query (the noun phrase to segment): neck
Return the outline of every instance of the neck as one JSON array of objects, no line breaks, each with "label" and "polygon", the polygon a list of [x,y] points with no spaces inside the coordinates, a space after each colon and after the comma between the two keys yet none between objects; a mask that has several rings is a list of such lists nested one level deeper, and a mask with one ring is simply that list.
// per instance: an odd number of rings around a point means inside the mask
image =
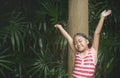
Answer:
[{"label": "neck", "polygon": [[85,53],[89,50],[88,46],[85,50],[79,52],[81,53]]},{"label": "neck", "polygon": [[81,58],[84,58],[86,56],[89,49],[88,47],[86,50],[80,52]]}]

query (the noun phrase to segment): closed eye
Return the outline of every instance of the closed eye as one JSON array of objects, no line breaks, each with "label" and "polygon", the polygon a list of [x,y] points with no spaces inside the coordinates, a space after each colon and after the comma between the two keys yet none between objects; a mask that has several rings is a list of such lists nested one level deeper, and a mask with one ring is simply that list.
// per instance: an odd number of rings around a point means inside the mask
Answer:
[{"label": "closed eye", "polygon": [[82,42],[82,40],[77,41],[80,42]]}]

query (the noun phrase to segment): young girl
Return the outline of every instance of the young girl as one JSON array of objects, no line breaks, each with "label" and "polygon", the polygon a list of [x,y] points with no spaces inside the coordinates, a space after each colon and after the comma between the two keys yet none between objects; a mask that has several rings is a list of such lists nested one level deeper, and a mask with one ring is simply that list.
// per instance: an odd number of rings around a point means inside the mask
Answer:
[{"label": "young girl", "polygon": [[104,21],[105,17],[106,17],[111,14],[111,10],[104,10],[101,14],[101,16],[99,22],[95,31],[94,34],[93,42],[91,47],[88,46],[90,42],[89,41],[86,35],[82,33],[79,33],[75,34],[73,38],[66,32],[60,24],[56,24],[55,27],[59,29],[62,34],[67,40],[71,48],[75,54],[75,63],[72,75],[72,78],[93,78],[94,76],[95,67],[97,62],[97,55],[99,43],[100,34]]}]

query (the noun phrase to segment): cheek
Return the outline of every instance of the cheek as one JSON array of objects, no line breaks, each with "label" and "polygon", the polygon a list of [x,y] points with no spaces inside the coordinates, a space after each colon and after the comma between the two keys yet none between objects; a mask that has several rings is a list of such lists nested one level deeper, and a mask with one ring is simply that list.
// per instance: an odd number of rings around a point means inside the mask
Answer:
[{"label": "cheek", "polygon": [[87,46],[89,44],[85,41],[81,43],[82,45]]},{"label": "cheek", "polygon": [[83,43],[84,44],[88,45],[90,43],[88,42],[90,41],[87,40],[83,41]]},{"label": "cheek", "polygon": [[75,46],[76,49],[77,47],[77,45],[73,45]]}]

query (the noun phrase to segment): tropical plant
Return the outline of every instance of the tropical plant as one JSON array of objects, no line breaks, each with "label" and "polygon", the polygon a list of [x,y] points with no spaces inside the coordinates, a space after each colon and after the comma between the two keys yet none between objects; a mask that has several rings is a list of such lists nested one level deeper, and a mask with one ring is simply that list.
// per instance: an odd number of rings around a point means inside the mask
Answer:
[{"label": "tropical plant", "polygon": [[[29,71],[28,72],[30,73],[31,77],[35,77],[40,78],[40,77],[47,78],[54,78],[52,77],[62,78],[66,76],[66,72],[64,66],[65,68],[64,64],[65,65],[63,60],[65,59],[64,57],[67,52],[65,52],[67,48],[66,45],[67,45],[67,41],[61,36],[57,36],[61,34],[55,30],[54,25],[56,23],[61,23],[63,24],[67,21],[62,21],[61,16],[62,18],[63,12],[64,11],[66,10],[64,9],[63,8],[62,3],[58,3],[61,2],[56,0],[57,1],[50,0],[46,1],[44,0],[42,3],[40,2],[41,3],[43,7],[43,11],[41,12],[37,11],[37,15],[35,16],[37,19],[41,18],[41,16],[39,17],[36,16],[41,15],[43,16],[42,20],[39,21],[39,26],[36,31],[36,34],[32,33],[38,37],[36,41],[37,42],[36,45],[38,46],[31,46],[31,50],[34,54],[36,56],[32,58],[34,58],[33,62],[31,62],[30,67],[28,66],[29,67]],[[65,20],[67,19],[65,18],[64,18]],[[34,29],[33,27],[32,29]],[[38,29],[39,27],[39,31]],[[46,19],[48,20],[45,20]]]},{"label": "tropical plant", "polygon": [[[9,66],[12,66],[14,63],[9,59],[10,57],[11,59],[12,55],[7,53],[7,51],[10,49],[8,48],[6,49],[1,51],[0,56],[0,77],[2,77],[7,78],[6,74],[8,73],[6,72],[12,72],[14,70]],[[1,49],[2,49],[2,48],[1,47]]]},{"label": "tropical plant", "polygon": [[[90,1],[89,2],[89,21],[90,29],[88,29],[93,31],[88,33],[90,33],[90,35],[93,35],[94,32],[93,32],[96,26],[99,19],[99,16],[101,12],[102,11],[106,9],[110,9],[112,10],[112,14],[107,18],[104,25],[103,30],[101,34],[100,44],[99,53],[98,62],[95,74],[95,78],[113,78],[114,76],[117,77],[114,71],[113,73],[113,71],[115,68],[114,60],[115,61],[119,59],[117,56],[117,59],[115,54],[119,52],[118,49],[119,51],[118,47],[120,44],[116,42],[119,42],[119,39],[120,37],[118,33],[120,32],[115,30],[119,30],[115,28],[120,28],[118,27],[119,25],[119,17],[117,17],[119,12],[116,8],[118,8],[118,5],[114,5],[116,4],[114,3],[118,4],[117,3],[116,1],[108,0],[101,0],[103,1],[96,0],[92,0]],[[115,70],[118,71],[120,70]],[[118,50],[115,50],[116,49]]]}]

